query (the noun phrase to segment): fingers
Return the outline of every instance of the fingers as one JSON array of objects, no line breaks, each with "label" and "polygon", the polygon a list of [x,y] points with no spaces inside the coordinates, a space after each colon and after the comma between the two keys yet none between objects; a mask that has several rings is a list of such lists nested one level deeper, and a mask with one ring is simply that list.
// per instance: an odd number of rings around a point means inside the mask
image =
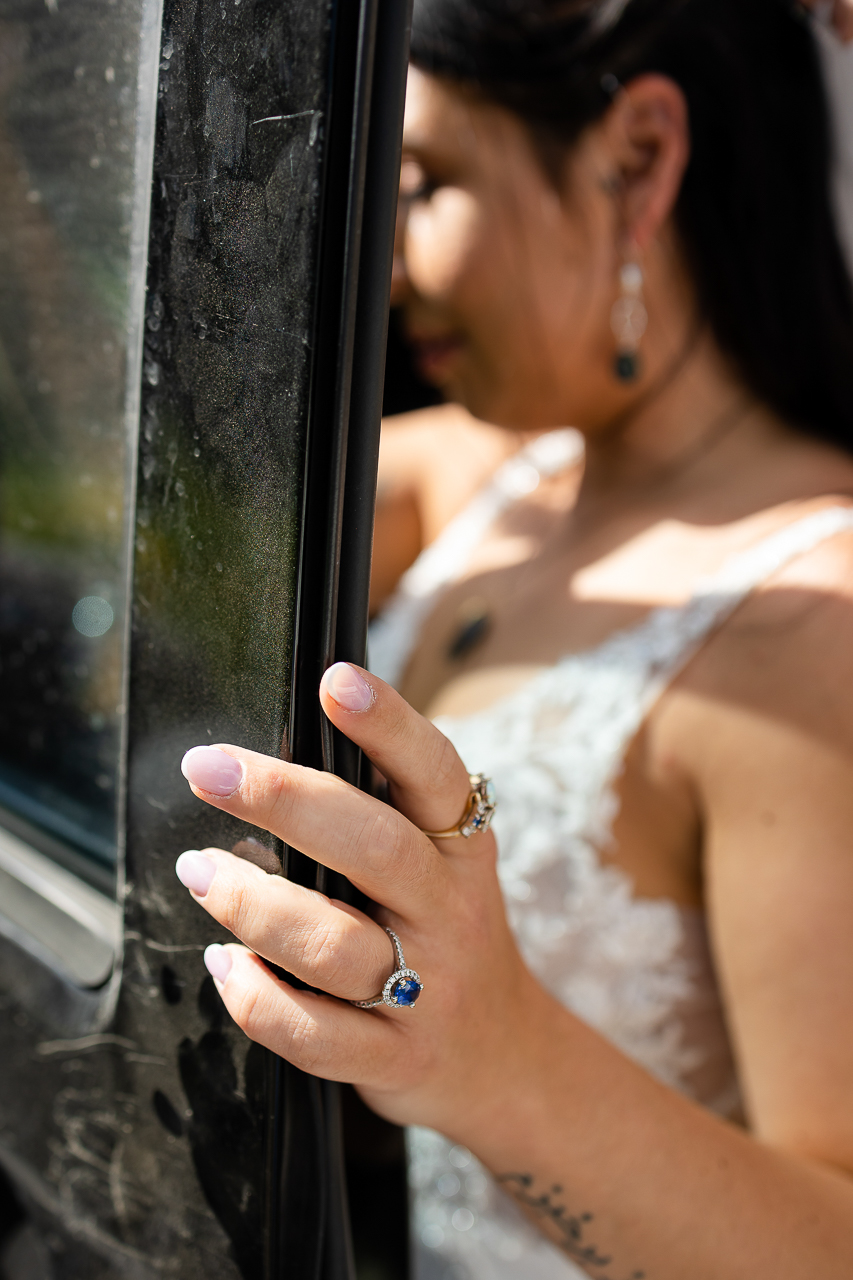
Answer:
[{"label": "fingers", "polygon": [[392,944],[384,929],[357,910],[277,876],[273,876],[223,850],[209,849],[183,853],[175,866],[179,878],[208,913],[255,952],[309,984],[348,1001],[373,999],[396,966]]},{"label": "fingers", "polygon": [[250,1039],[263,1045],[306,1072],[331,1080],[341,1080],[356,1084],[384,1082],[390,1068],[395,1041],[401,1032],[390,1016],[357,1010],[331,998],[297,990],[273,975],[255,955],[236,945],[209,948],[204,958],[231,1017]]},{"label": "fingers", "polygon": [[332,775],[294,765],[233,746],[193,748],[184,758],[181,767],[195,794],[209,803],[277,835],[289,845],[348,877],[357,887],[402,916],[419,903],[431,903],[441,886],[441,861],[431,843],[400,814]]},{"label": "fingers", "polygon": [[[427,830],[445,830],[455,825],[463,817],[470,793],[469,774],[452,744],[437,728],[411,708],[397,692],[378,678],[351,664],[337,662],[325,672],[320,689],[321,703],[326,714],[337,727],[361,747],[389,781],[395,805],[419,828]],[[453,841],[453,847],[468,842]]]}]

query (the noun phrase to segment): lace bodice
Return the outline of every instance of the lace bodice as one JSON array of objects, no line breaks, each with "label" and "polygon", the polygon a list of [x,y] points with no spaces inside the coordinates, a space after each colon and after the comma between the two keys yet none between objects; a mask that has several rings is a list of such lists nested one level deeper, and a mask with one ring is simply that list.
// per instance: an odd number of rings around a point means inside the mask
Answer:
[{"label": "lace bodice", "polygon": [[[702,914],[669,901],[636,898],[628,875],[598,857],[610,845],[618,803],[615,787],[628,747],[659,694],[748,593],[794,557],[853,524],[853,510],[836,505],[801,519],[731,560],[721,572],[701,582],[686,605],[653,609],[639,625],[620,631],[595,648],[566,657],[484,711],[461,718],[442,717],[436,721],[469,766],[493,777],[499,802],[494,825],[499,846],[499,873],[511,922],[530,969],[561,1002],[663,1082],[728,1117],[738,1113],[738,1088]],[[417,1129],[409,1133],[416,1280],[569,1280],[584,1274],[530,1225],[472,1155],[432,1131]],[[541,474],[557,470],[578,456],[580,442],[574,432],[553,432],[504,466],[484,493],[413,566],[371,637],[371,667],[393,681],[404,667],[420,625],[442,588],[458,575],[491,521],[511,502],[534,488]]]}]

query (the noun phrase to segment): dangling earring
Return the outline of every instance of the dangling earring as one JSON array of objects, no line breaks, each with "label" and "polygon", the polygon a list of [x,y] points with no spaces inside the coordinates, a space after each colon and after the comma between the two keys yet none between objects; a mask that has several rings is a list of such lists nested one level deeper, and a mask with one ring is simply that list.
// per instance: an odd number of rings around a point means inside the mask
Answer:
[{"label": "dangling earring", "polygon": [[619,269],[620,295],[613,305],[611,313],[611,327],[618,346],[614,360],[614,374],[620,382],[632,382],[638,377],[640,366],[638,351],[639,344],[647,328],[648,316],[642,297],[644,277],[642,269],[637,261],[628,261]]}]

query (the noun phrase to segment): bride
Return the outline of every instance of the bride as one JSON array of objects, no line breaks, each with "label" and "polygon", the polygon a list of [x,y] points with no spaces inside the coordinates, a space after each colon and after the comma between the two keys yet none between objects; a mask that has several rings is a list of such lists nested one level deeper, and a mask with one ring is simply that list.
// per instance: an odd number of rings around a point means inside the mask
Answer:
[{"label": "bride", "polygon": [[[377,525],[377,576],[385,595],[425,540],[443,530],[391,594],[377,624],[369,673],[338,663],[323,677],[322,708],[389,779],[392,808],[334,779],[231,746],[193,748],[181,767],[198,797],[264,828],[348,877],[378,904],[375,921],[215,849],[182,854],[177,874],[200,903],[247,945],[211,946],[205,960],[233,1017],[247,1033],[310,1072],[354,1083],[372,1108],[410,1129],[418,1278],[559,1280],[584,1274],[609,1280],[842,1280],[853,1268],[853,786],[853,301],[830,211],[828,126],[813,34],[799,6],[779,0],[422,0],[415,7],[395,290],[423,373],[481,421],[445,409],[428,429],[404,421],[389,432],[385,469],[393,476]],[[297,990],[273,976],[261,956],[318,989]]]}]

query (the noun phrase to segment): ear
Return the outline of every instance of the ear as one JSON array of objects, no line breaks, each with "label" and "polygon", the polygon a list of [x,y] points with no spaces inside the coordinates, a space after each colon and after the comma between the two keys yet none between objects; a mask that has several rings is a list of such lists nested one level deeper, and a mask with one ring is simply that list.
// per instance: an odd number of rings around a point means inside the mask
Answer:
[{"label": "ear", "polygon": [[690,139],[687,103],[683,92],[673,80],[659,74],[646,74],[635,79],[619,92],[604,122],[604,140],[614,172],[618,175],[618,197],[626,242],[643,252],[654,239],[672,214],[690,156]]}]

